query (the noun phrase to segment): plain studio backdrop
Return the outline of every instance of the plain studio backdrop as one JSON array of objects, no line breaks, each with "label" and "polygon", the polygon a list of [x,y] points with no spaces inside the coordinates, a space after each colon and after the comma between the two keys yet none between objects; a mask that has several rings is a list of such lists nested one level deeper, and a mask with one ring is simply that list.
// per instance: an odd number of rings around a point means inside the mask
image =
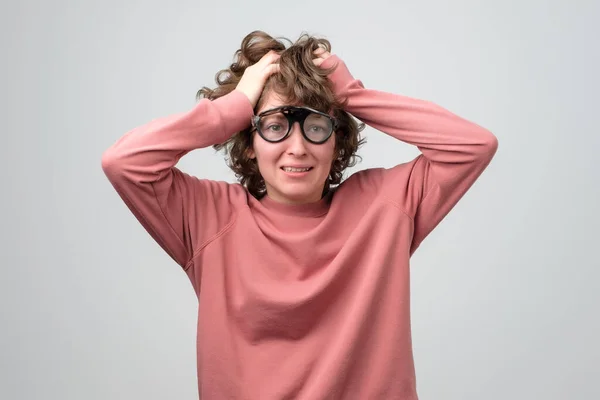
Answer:
[{"label": "plain studio backdrop", "polygon": [[[430,100],[492,131],[500,141],[495,159],[469,192],[412,257],[412,318],[418,391],[422,399],[474,400],[537,399],[600,399],[600,312],[599,212],[600,192],[598,116],[600,7],[596,1],[380,1],[214,1],[27,1],[1,4],[2,82],[2,275],[0,291],[0,398],[8,400],[53,399],[193,399],[197,397],[195,346],[197,300],[187,276],[146,233],[109,184],[101,169],[101,154],[128,130],[155,118],[189,110],[196,103],[195,92],[204,85],[214,87],[215,72],[229,65],[245,34],[258,29],[294,40],[303,32],[324,36],[366,87]],[[362,162],[348,172],[376,166],[389,167],[413,158],[418,150],[369,127]],[[199,177],[235,182],[221,155],[210,148],[191,152],[177,166]]]}]

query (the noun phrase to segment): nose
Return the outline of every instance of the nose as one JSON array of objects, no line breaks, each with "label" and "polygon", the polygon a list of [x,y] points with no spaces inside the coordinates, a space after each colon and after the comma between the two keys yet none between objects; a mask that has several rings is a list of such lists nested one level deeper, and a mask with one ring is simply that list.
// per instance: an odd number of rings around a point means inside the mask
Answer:
[{"label": "nose", "polygon": [[306,142],[302,134],[301,129],[299,122],[295,122],[292,126],[290,134],[286,141],[288,145],[288,154],[292,154],[297,156],[301,156],[306,154]]}]

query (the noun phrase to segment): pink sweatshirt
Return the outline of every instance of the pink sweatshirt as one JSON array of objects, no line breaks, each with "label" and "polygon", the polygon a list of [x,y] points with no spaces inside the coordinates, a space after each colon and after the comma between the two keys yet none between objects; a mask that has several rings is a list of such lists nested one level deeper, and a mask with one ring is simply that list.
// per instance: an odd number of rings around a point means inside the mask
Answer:
[{"label": "pink sweatshirt", "polygon": [[244,399],[255,400],[287,399],[304,400],[337,399],[417,399],[410,326],[409,258],[426,236],[439,224],[485,169],[497,151],[497,139],[491,132],[430,102],[364,88],[362,82],[353,78],[343,61],[333,54],[322,66],[339,65],[331,76],[336,92],[349,98],[347,111],[370,126],[420,149],[422,155],[389,169],[375,168],[354,173],[332,194],[315,203],[295,207],[278,203],[267,196],[260,201],[251,196],[241,185],[193,177],[176,168],[177,161],[188,152],[222,142],[249,125],[253,110],[248,98],[236,91],[214,101],[203,99],[187,112],[155,120],[128,132],[103,154],[102,169],[124,202],[147,231],[186,272],[198,297],[197,360],[199,395],[204,400]]}]

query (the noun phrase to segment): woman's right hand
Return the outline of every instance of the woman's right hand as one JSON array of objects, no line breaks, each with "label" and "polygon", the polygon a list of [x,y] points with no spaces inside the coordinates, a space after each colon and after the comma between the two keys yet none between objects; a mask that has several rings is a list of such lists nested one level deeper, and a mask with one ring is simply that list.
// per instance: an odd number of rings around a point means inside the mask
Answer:
[{"label": "woman's right hand", "polygon": [[256,63],[246,68],[242,77],[235,90],[242,92],[247,96],[251,103],[253,108],[255,107],[262,92],[267,79],[274,73],[279,72],[279,64],[275,63],[281,56],[273,50],[271,50],[266,54]]}]

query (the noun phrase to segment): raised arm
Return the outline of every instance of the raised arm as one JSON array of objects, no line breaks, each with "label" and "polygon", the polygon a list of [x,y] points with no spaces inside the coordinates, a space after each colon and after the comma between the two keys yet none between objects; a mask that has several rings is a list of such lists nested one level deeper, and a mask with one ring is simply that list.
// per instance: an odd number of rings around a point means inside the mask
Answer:
[{"label": "raised arm", "polygon": [[128,132],[103,154],[102,165],[105,174],[128,207],[148,232],[171,257],[187,271],[195,253],[203,249],[234,219],[233,197],[247,195],[239,186],[190,176],[175,167],[180,158],[192,150],[225,142],[235,133],[248,127],[257,101],[268,77],[280,69],[277,63],[279,55],[272,51],[263,56],[259,61],[245,69],[234,90],[216,100],[202,99],[188,112],[154,120]]},{"label": "raised arm", "polygon": [[234,91],[214,101],[202,98],[190,111],[157,119],[129,131],[102,154],[102,167],[108,179],[127,206],[147,231],[168,254],[182,267],[187,267],[197,247],[206,242],[229,222],[232,212],[229,206],[232,188],[225,183],[199,179],[184,173],[175,167],[180,158],[192,150],[224,142],[233,134],[249,125],[253,109],[247,97],[239,91]]},{"label": "raised arm", "polygon": [[417,146],[422,154],[410,162],[402,163],[388,170],[382,170],[381,190],[414,219],[414,233],[411,254],[456,204],[486,168],[496,152],[498,144],[497,138],[486,129],[466,120],[431,102],[365,88],[360,80],[353,78],[343,61],[337,55],[330,55],[320,66],[327,68],[333,65],[338,65],[330,75],[336,94],[348,100],[346,111],[370,126],[404,142]]}]

